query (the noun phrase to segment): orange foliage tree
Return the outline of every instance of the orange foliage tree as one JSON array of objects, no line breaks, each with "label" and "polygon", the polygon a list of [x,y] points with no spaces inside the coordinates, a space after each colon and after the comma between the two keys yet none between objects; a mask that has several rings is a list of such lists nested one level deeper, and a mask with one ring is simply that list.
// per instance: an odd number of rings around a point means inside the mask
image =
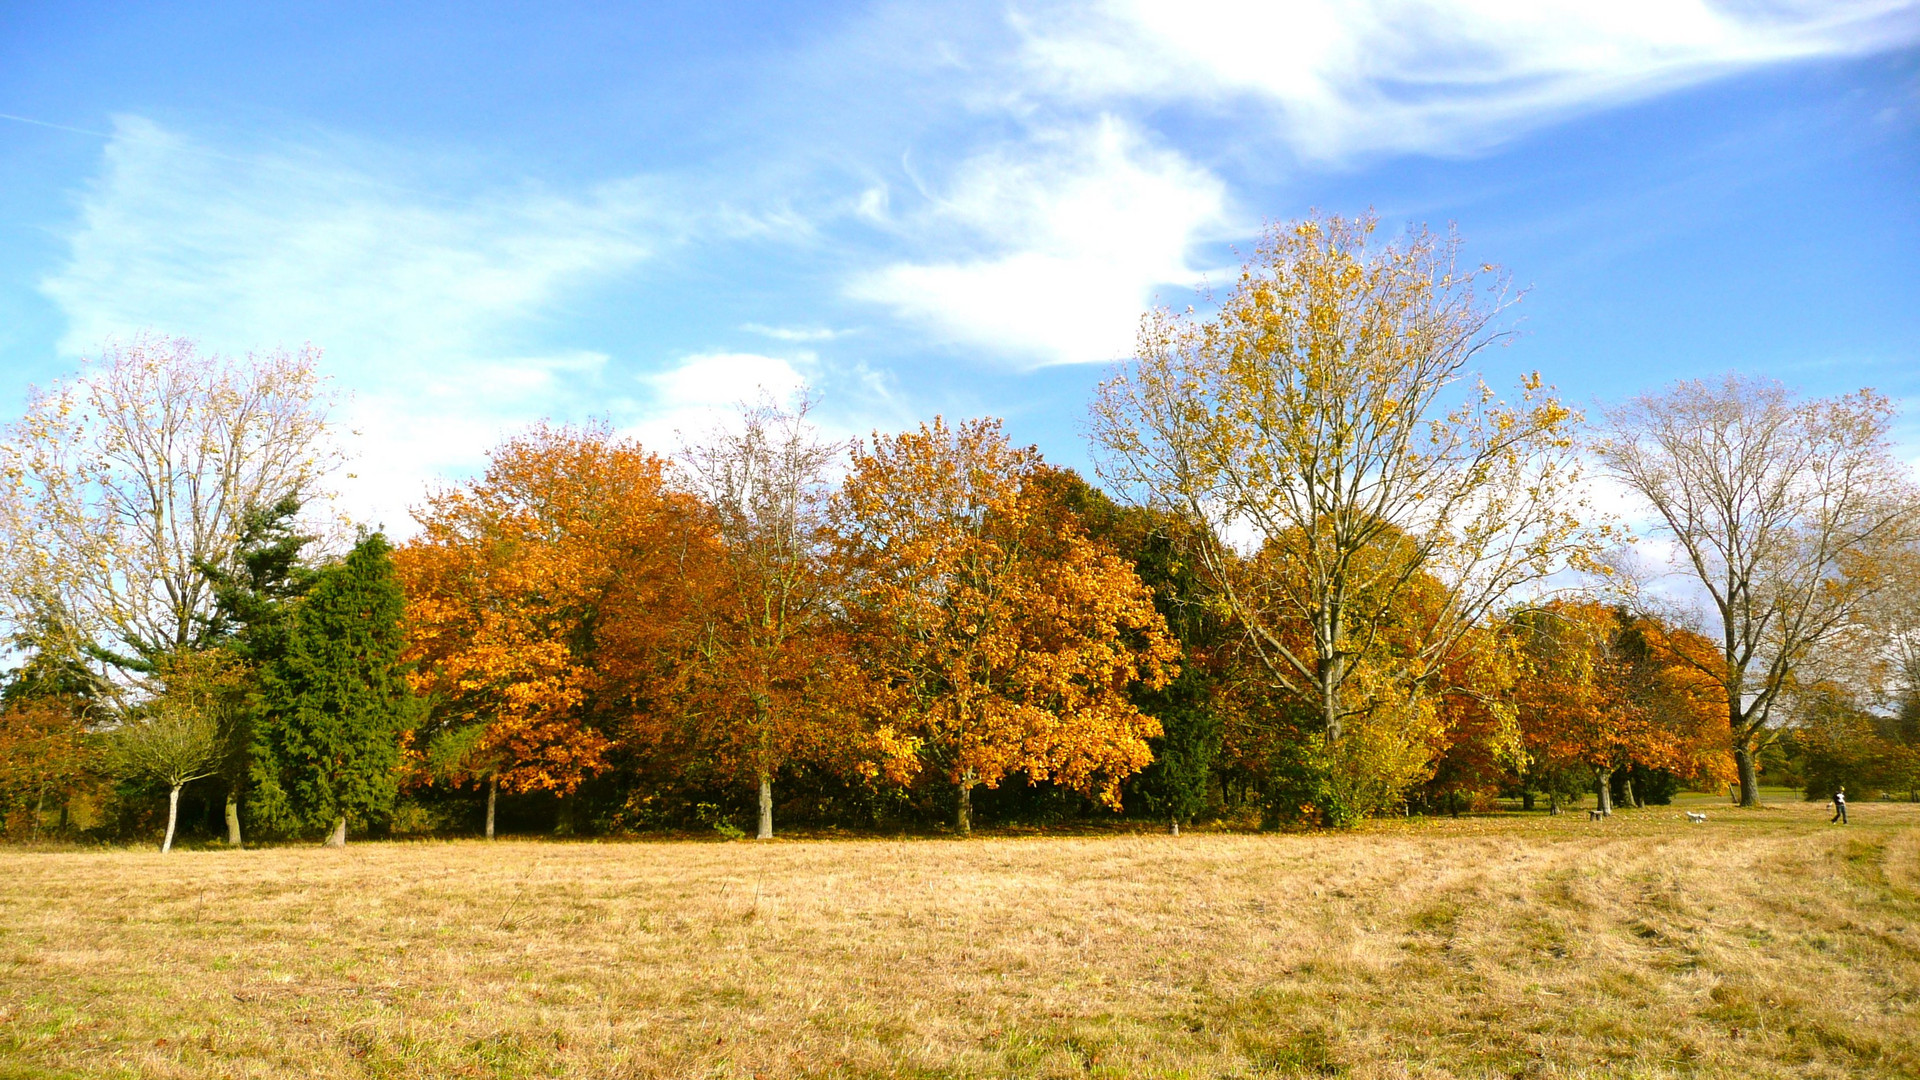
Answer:
[{"label": "orange foliage tree", "polygon": [[977,420],[951,428],[938,418],[915,431],[881,438],[858,450],[839,498],[838,565],[853,589],[850,605],[866,660],[931,765],[944,771],[956,786],[956,829],[969,832],[973,786],[995,786],[1012,772],[1055,782],[1118,806],[1120,781],[1152,760],[1146,739],[1160,734],[1160,724],[1135,706],[1126,692],[1133,684],[1161,687],[1176,669],[1179,652],[1147,590],[1126,562],[1094,545],[1073,515],[1040,513],[1036,451],[1011,447],[996,420]]},{"label": "orange foliage tree", "polygon": [[63,808],[88,778],[96,756],[87,740],[84,715],[75,699],[60,697],[23,697],[7,702],[0,711],[0,819],[7,834],[38,834],[50,803]]},{"label": "orange foliage tree", "polygon": [[426,738],[415,749],[416,759],[442,777],[486,783],[488,794],[487,835],[492,836],[496,791],[573,793],[585,778],[606,766],[621,725],[651,695],[663,694],[661,673],[673,671],[671,639],[686,622],[688,567],[706,562],[692,551],[704,542],[693,499],[670,489],[663,460],[598,425],[578,428],[540,425],[492,450],[486,474],[467,487],[440,491],[418,513],[422,534],[396,553],[396,565],[408,597],[408,651],[415,691],[431,699],[433,712]]},{"label": "orange foliage tree", "polygon": [[1557,601],[1516,617],[1513,622],[1523,657],[1524,673],[1517,685],[1516,697],[1528,751],[1542,769],[1588,770],[1599,793],[1600,809],[1611,810],[1611,778],[1616,771],[1635,765],[1670,771],[1697,780],[1724,770],[1725,742],[1716,719],[1723,714],[1724,700],[1676,650],[1713,648],[1703,638],[1647,619],[1631,619],[1618,610],[1589,600]]}]

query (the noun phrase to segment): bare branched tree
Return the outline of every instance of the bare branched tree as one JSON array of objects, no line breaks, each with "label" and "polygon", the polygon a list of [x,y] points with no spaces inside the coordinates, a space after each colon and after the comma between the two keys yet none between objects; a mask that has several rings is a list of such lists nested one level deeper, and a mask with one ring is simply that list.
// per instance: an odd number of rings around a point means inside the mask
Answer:
[{"label": "bare branched tree", "polygon": [[790,410],[769,400],[743,409],[736,426],[719,428],[680,456],[686,473],[715,516],[724,564],[710,616],[708,661],[716,676],[712,684],[736,689],[716,705],[724,712],[719,739],[758,782],[758,839],[771,839],[773,826],[772,778],[777,769],[809,740],[805,718],[813,714],[799,698],[809,685],[807,649],[797,647],[830,616],[828,584],[822,575],[823,525],[832,465],[847,448],[821,439],[807,418],[813,403],[803,395]]},{"label": "bare branched tree", "polygon": [[271,506],[285,497],[311,498],[341,457],[329,437],[327,391],[314,349],[230,358],[200,352],[191,340],[141,336],[124,346],[110,347],[75,379],[31,394],[25,415],[0,438],[0,529],[6,545],[0,564],[0,603],[17,633],[51,638],[36,644],[69,656],[88,655],[109,671],[149,672],[162,656],[192,645],[202,633],[214,599],[203,566],[226,567],[248,509]]},{"label": "bare branched tree", "polygon": [[1888,400],[1868,390],[1842,397],[1804,401],[1775,381],[1731,375],[1719,382],[1689,381],[1632,400],[1608,413],[1610,434],[1599,447],[1606,469],[1651,508],[1658,532],[1673,539],[1686,572],[1705,590],[1723,651],[1708,673],[1724,686],[1732,746],[1739,772],[1742,806],[1758,804],[1756,756],[1778,734],[1773,712],[1811,657],[1858,626],[1873,598],[1892,582],[1884,561],[1915,538],[1920,525],[1911,470],[1893,456],[1889,432],[1894,413]]}]

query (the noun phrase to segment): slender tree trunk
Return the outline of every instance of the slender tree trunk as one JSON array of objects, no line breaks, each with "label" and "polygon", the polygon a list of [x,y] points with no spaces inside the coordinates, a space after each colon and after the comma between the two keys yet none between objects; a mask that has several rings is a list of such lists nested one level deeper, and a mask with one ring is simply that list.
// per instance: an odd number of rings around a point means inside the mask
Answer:
[{"label": "slender tree trunk", "polygon": [[756,839],[765,840],[773,838],[773,805],[771,779],[767,772],[761,772],[758,778],[758,821]]},{"label": "slender tree trunk", "polygon": [[556,835],[569,836],[575,832],[575,795],[569,794],[560,796],[558,812],[554,831]]},{"label": "slender tree trunk", "polygon": [[162,854],[169,853],[174,839],[177,821],[179,797],[183,785],[176,784],[171,787],[169,799],[169,810],[167,826],[162,847]]},{"label": "slender tree trunk", "polygon": [[331,833],[323,845],[330,848],[344,848],[346,844],[347,821],[345,815],[341,815],[337,818]]},{"label": "slender tree trunk", "polygon": [[1643,808],[1639,798],[1635,792],[1630,776],[1623,782],[1623,805],[1635,808]]},{"label": "slender tree trunk", "polygon": [[57,828],[60,833],[64,835],[70,826],[71,816],[71,795],[62,798],[60,807]]},{"label": "slender tree trunk", "polygon": [[1598,798],[1598,808],[1602,814],[1610,815],[1612,810],[1611,789],[1611,778],[1613,770],[1609,769],[1598,770],[1597,788]]},{"label": "slender tree trunk", "polygon": [[1178,815],[1173,815],[1170,819],[1170,835],[1176,837],[1180,836],[1180,825]]},{"label": "slender tree trunk", "polygon": [[31,824],[30,835],[37,838],[41,830],[41,824],[45,809],[46,793],[45,787],[43,784],[39,789]]},{"label": "slender tree trunk", "polygon": [[1760,799],[1758,793],[1757,776],[1752,751],[1744,746],[1737,746],[1734,752],[1739,777],[1740,797],[1739,805],[1743,807],[1756,807],[1760,805]]},{"label": "slender tree trunk", "polygon": [[491,841],[495,836],[496,808],[498,785],[497,775],[489,777],[489,783],[486,806],[485,825],[485,837]]},{"label": "slender tree trunk", "polygon": [[1558,816],[1561,812],[1557,789],[1549,792],[1549,812],[1550,816]]},{"label": "slender tree trunk", "polygon": [[[1335,654],[1319,661],[1317,668],[1320,696],[1327,737],[1329,745],[1337,744],[1343,736],[1343,724],[1338,694],[1341,677],[1342,664],[1341,657]],[[1327,644],[1331,644],[1335,639],[1329,632]]]},{"label": "slender tree trunk", "polygon": [[226,796],[224,812],[228,847],[237,849],[243,846],[243,840],[240,819],[238,812],[238,793],[236,788],[230,785]]},{"label": "slender tree trunk", "polygon": [[971,835],[971,816],[970,793],[975,780],[973,771],[969,768],[959,780],[957,788],[955,826],[957,833],[963,838]]}]

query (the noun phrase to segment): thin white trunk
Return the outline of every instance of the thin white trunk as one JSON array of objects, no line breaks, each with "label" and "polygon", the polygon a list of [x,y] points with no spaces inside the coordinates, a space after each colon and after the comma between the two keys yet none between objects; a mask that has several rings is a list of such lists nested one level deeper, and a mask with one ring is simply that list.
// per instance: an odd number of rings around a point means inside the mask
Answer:
[{"label": "thin white trunk", "polygon": [[346,831],[347,823],[345,815],[341,815],[337,818],[333,828],[328,838],[323,845],[330,848],[343,848],[346,844]]},{"label": "thin white trunk", "polygon": [[756,839],[765,840],[773,838],[773,802],[770,776],[762,772],[759,778],[758,797],[758,824]]},{"label": "thin white trunk", "polygon": [[174,839],[177,820],[178,803],[182,785],[177,784],[172,786],[169,799],[169,811],[166,831],[162,847],[162,854],[169,853]]}]

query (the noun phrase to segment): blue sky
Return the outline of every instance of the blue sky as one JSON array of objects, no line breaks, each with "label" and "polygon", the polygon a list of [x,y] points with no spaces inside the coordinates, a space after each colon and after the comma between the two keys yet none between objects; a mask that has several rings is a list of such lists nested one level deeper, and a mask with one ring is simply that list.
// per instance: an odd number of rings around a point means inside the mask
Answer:
[{"label": "blue sky", "polygon": [[363,458],[345,492],[352,511],[405,531],[404,508],[433,476],[463,476],[501,434],[535,418],[605,416],[666,451],[740,397],[812,383],[835,432],[898,427],[932,414],[997,414],[1054,460],[1084,465],[1080,427],[1090,389],[1127,347],[1143,306],[1194,302],[1201,282],[1226,282],[1264,220],[1374,208],[1387,223],[1457,224],[1473,260],[1501,263],[1528,292],[1518,342],[1487,361],[1496,385],[1536,368],[1577,402],[1599,401],[1730,368],[1770,374],[1817,394],[1871,386],[1909,402],[1902,443],[1920,456],[1920,1],[1888,0],[1763,3],[1372,0],[1250,4],[1142,2],[1107,4],[486,4],[8,5],[0,10],[0,218],[0,405],[15,411],[28,384],[57,378],[108,338],[151,328],[231,351],[313,342],[325,349]]}]

